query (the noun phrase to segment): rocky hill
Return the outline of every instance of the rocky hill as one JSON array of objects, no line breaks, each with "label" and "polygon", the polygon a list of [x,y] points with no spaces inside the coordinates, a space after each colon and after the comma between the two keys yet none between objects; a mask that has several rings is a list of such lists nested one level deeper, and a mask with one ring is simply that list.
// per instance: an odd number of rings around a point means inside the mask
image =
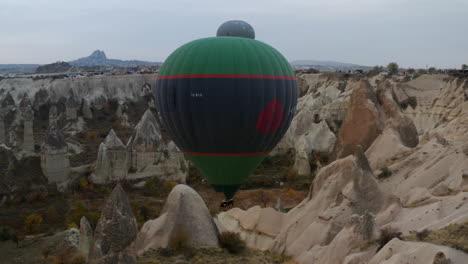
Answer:
[{"label": "rocky hill", "polygon": [[151,62],[135,60],[126,60],[108,59],[104,52],[100,50],[96,50],[89,56],[85,57],[75,60],[68,62],[73,66],[89,67],[92,66],[106,66],[129,67],[134,67],[144,65],[151,66],[155,66],[163,64],[159,62]]},{"label": "rocky hill", "polygon": [[54,63],[40,66],[36,69],[35,73],[62,73],[66,72],[72,68],[72,67],[69,63],[65,62],[58,62]]}]

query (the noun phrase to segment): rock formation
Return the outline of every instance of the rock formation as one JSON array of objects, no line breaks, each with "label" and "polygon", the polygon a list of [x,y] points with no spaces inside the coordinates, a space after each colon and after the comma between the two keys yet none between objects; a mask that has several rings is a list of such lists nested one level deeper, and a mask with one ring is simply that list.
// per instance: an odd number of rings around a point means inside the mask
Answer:
[{"label": "rock formation", "polygon": [[152,177],[157,177],[161,179],[168,179],[184,183],[188,172],[187,162],[175,144],[171,141],[167,142],[163,141],[159,125],[151,110],[148,108],[135,128],[133,133],[127,144],[127,148],[130,155],[130,172],[128,176],[129,179],[134,179]]},{"label": "rock formation", "polygon": [[219,224],[219,229],[222,231],[238,232],[242,239],[246,242],[249,247],[265,250],[269,249],[272,247],[274,240],[280,233],[286,214],[277,211],[271,208],[261,208],[259,205],[251,208],[246,211],[236,208],[234,208],[226,212],[223,212],[217,215],[216,219]]},{"label": "rock formation", "polygon": [[145,168],[158,162],[161,155],[162,138],[159,126],[153,114],[148,108],[136,126],[132,135],[127,145],[131,158],[131,168],[136,171],[143,171]]},{"label": "rock formation", "polygon": [[4,145],[0,145],[0,201],[4,195],[12,195],[21,191],[22,194],[30,192],[45,192],[48,181],[44,175],[41,168],[41,159],[37,156],[30,155],[19,157],[17,158],[14,154],[14,150],[9,148]]},{"label": "rock formation", "polygon": [[136,256],[132,244],[136,237],[138,230],[136,221],[134,216],[127,196],[121,186],[117,185],[107,200],[102,212],[101,217],[96,227],[94,237],[94,242],[88,260],[88,264],[129,264],[136,263]]},{"label": "rock formation", "polygon": [[[395,264],[399,263],[418,264],[443,264],[441,263],[460,264],[465,263],[468,258],[468,254],[448,247],[429,243],[419,242],[407,242],[394,238],[367,263],[372,264]],[[450,262],[437,262],[442,259],[450,259]]]},{"label": "rock formation", "polygon": [[52,105],[49,109],[49,126],[56,122],[57,122],[58,118],[58,111],[56,106],[54,105]]},{"label": "rock formation", "polygon": [[20,102],[19,107],[21,112],[23,112],[27,109],[32,107],[32,104],[30,99],[27,93],[24,93]]},{"label": "rock formation", "polygon": [[[333,83],[317,74],[315,79],[309,76],[305,80],[307,87],[298,103],[298,112],[292,125],[275,154],[282,153],[289,146],[296,151],[295,168],[305,168],[306,150],[306,134],[316,133],[315,125],[325,121],[330,131],[337,134],[337,140],[334,147],[335,161],[318,170],[307,198],[286,214],[274,212],[280,216],[262,217],[270,209],[252,208],[246,211],[235,209],[217,215],[217,222],[222,230],[228,230],[240,233],[250,247],[269,250],[293,256],[299,263],[333,264],[338,263],[399,263],[403,261],[410,263],[442,263],[449,259],[454,263],[464,263],[465,253],[451,248],[422,242],[406,242],[394,239],[376,254],[377,245],[371,243],[376,237],[379,231],[388,228],[396,230],[405,235],[415,231],[441,229],[453,223],[463,223],[468,221],[468,156],[464,142],[468,142],[468,101],[462,101],[465,81],[441,76],[429,76],[404,84],[392,82],[381,77],[357,82],[348,82],[344,88],[336,88],[342,93],[333,100],[345,100],[344,94],[351,93],[348,110],[342,126],[337,131],[332,122],[319,112],[325,105],[318,106],[317,100],[325,100],[324,91],[332,92],[334,88],[322,88]],[[272,226],[280,232],[267,234],[260,226],[271,223],[271,219],[283,219]],[[367,249],[358,247],[367,243]]]},{"label": "rock formation", "polygon": [[203,200],[195,190],[185,185],[179,184],[173,188],[169,195],[159,218],[147,221],[142,227],[135,244],[137,251],[139,255],[143,254],[146,250],[171,247],[176,244],[178,240],[183,239],[187,241],[188,246],[194,247],[213,246],[218,246],[218,231],[211,215]]},{"label": "rock formation", "polygon": [[87,259],[89,255],[91,246],[93,245],[93,231],[87,219],[83,216],[80,221],[80,229],[79,246],[79,250],[83,256]]},{"label": "rock formation", "polygon": [[63,134],[60,129],[55,122],[49,127],[47,134],[41,147],[41,165],[43,172],[51,183],[63,183],[69,179],[70,166],[70,162],[68,156],[68,147]]},{"label": "rock formation", "polygon": [[0,144],[6,144],[6,132],[5,125],[4,116],[1,112],[0,115]]},{"label": "rock formation", "polygon": [[73,93],[71,93],[66,102],[66,119],[69,120],[73,120],[77,119],[77,111],[79,107],[79,103],[76,101],[75,96]]},{"label": "rock formation", "polygon": [[14,101],[13,97],[9,91],[6,95],[1,102],[1,104],[2,110],[14,107],[15,105],[15,99]]},{"label": "rock formation", "polygon": [[375,139],[382,131],[384,126],[382,114],[379,110],[379,103],[376,95],[373,89],[367,80],[361,80],[359,86],[354,89],[351,98],[350,106],[345,119],[337,137],[337,144],[335,145],[334,156],[337,158],[342,158],[353,153],[357,146],[360,145],[364,150],[367,150]]},{"label": "rock formation", "polygon": [[33,110],[29,107],[24,108],[22,115],[23,117],[24,132],[23,139],[23,151],[31,153],[35,152],[34,151],[34,142],[33,127],[34,115]]},{"label": "rock formation", "polygon": [[125,146],[113,130],[111,130],[99,148],[98,157],[96,163],[96,169],[89,179],[94,183],[101,184],[118,181],[126,178],[128,170],[128,163],[127,150]]},{"label": "rock formation", "polygon": [[92,119],[93,117],[93,116],[90,105],[89,101],[86,98],[83,103],[82,110],[82,111],[84,118],[88,119]]}]

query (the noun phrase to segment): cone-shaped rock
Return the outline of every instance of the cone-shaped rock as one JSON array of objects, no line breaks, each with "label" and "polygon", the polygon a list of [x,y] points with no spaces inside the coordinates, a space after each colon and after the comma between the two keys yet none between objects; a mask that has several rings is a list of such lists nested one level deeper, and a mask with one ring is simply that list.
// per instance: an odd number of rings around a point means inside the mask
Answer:
[{"label": "cone-shaped rock", "polygon": [[127,196],[121,186],[117,185],[111,194],[107,201],[95,230],[94,241],[89,257],[89,264],[129,264],[136,263],[136,257],[131,245],[137,235],[138,229],[136,221],[134,216]]},{"label": "cone-shaped rock", "polygon": [[54,121],[48,131],[41,148],[41,165],[43,172],[46,176],[50,182],[61,183],[68,180],[68,176],[70,169],[70,164],[68,156],[68,147],[63,134]]},{"label": "cone-shaped rock", "polygon": [[128,168],[127,150],[125,146],[112,129],[99,148],[98,157],[96,163],[96,169],[90,178],[92,182],[102,184],[123,179],[127,176]]},{"label": "cone-shaped rock", "polygon": [[90,224],[89,223],[85,216],[83,216],[80,221],[80,231],[79,248],[80,252],[87,258],[89,254],[91,246],[92,246],[93,242],[93,231]]},{"label": "cone-shaped rock", "polygon": [[149,249],[153,249],[170,247],[178,242],[178,239],[185,239],[189,246],[193,247],[212,246],[218,246],[218,233],[217,228],[211,215],[203,200],[196,191],[186,185],[178,184],[170,193],[165,204],[160,217],[146,222],[142,228],[139,234],[135,244],[138,254],[142,254]]},{"label": "cone-shaped rock", "polygon": [[132,135],[127,145],[129,150],[131,154],[131,165],[135,170],[139,171],[143,169],[149,165],[154,164],[158,160],[160,155],[159,150],[160,145],[162,140],[160,129],[156,119],[150,109],[147,109],[139,122],[136,126]]},{"label": "cone-shaped rock", "polygon": [[8,92],[4,99],[2,100],[1,105],[3,107],[7,107],[16,105],[15,104],[15,102],[11,94]]},{"label": "cone-shaped rock", "polygon": [[378,107],[378,103],[376,95],[371,86],[367,80],[361,80],[359,86],[354,89],[351,98],[350,107],[338,135],[333,155],[336,159],[345,157],[353,153],[358,145],[361,145],[364,151],[368,148],[383,129],[384,125],[381,118]]}]

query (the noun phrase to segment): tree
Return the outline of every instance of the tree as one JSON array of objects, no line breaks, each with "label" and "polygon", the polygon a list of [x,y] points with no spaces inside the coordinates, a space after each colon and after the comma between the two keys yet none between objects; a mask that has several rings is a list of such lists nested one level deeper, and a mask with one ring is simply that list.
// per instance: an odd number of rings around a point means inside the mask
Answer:
[{"label": "tree", "polygon": [[390,74],[394,74],[398,73],[399,67],[397,63],[396,62],[392,62],[387,65],[387,70]]},{"label": "tree", "polygon": [[408,68],[407,71],[408,74],[414,74],[416,72],[415,69],[411,68]]},{"label": "tree", "polygon": [[381,66],[375,66],[370,70],[369,70],[367,74],[369,77],[374,76],[378,74],[384,70],[385,69]]},{"label": "tree", "polygon": [[462,65],[461,69],[465,71],[468,70],[468,65],[466,64],[462,64]]},{"label": "tree", "polygon": [[437,73],[436,72],[436,68],[435,67],[431,67],[428,69],[428,73],[431,74]]}]

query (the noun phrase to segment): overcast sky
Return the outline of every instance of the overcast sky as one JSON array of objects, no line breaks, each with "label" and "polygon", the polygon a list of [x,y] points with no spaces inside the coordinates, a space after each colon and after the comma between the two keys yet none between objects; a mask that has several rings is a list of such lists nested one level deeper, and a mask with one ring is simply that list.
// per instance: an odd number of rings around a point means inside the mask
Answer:
[{"label": "overcast sky", "polygon": [[11,63],[50,63],[56,61],[67,61],[87,56],[96,49],[104,50],[108,58],[162,61],[175,49],[185,43],[198,38],[214,36],[219,25],[226,20],[239,19],[249,22],[255,29],[257,39],[275,47],[291,61],[301,59],[330,60],[367,65],[385,65],[393,60],[405,67],[459,67],[463,63],[468,64],[468,0],[230,0],[126,0],[0,0],[0,64]]}]

